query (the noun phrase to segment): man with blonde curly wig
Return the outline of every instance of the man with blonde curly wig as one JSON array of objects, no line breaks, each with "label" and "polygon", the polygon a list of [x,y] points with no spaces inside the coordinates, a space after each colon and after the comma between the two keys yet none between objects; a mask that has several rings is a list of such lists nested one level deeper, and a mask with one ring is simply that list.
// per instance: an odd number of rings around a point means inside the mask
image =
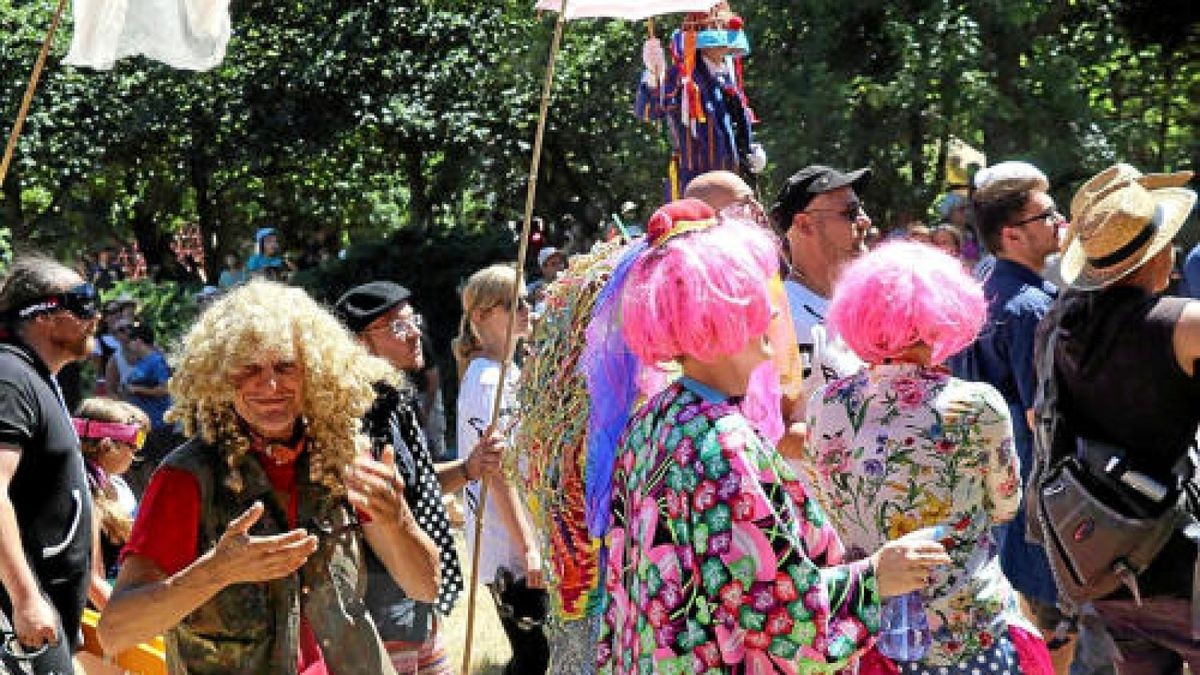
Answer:
[{"label": "man with blonde curly wig", "polygon": [[372,384],[390,376],[386,363],[369,355],[331,316],[301,290],[258,279],[228,294],[204,313],[184,338],[169,389],[175,403],[167,417],[182,423],[190,440],[168,456],[153,478],[141,503],[114,592],[98,629],[106,651],[112,653],[165,631],[170,673],[371,674],[394,673],[364,603],[363,544],[365,538],[407,596],[427,602],[434,598],[439,584],[438,548],[420,529],[404,501],[391,450],[385,450],[380,461],[371,460],[358,422],[376,397]]}]

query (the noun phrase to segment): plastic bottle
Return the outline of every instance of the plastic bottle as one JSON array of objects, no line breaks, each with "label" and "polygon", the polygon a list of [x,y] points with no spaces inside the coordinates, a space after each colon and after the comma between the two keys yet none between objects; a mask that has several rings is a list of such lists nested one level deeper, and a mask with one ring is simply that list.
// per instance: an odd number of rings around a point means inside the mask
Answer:
[{"label": "plastic bottle", "polygon": [[[925,606],[920,590],[887,599],[883,607],[880,620],[880,629],[877,639],[877,646],[881,654],[894,661],[917,661],[922,659],[931,645],[932,637],[925,610]],[[921,539],[934,541],[941,540],[946,529],[940,526],[923,529],[905,536],[904,539]]]},{"label": "plastic bottle", "polygon": [[912,592],[891,598],[884,604],[881,616],[877,645],[880,653],[894,661],[917,661],[923,658],[931,644],[932,639],[925,611],[925,606],[919,591]]}]

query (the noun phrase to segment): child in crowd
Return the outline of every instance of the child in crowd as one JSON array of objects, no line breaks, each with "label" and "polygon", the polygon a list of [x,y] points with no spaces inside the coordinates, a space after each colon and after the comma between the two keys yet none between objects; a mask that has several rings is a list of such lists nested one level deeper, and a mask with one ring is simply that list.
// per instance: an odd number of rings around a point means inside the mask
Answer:
[{"label": "child in crowd", "polygon": [[143,444],[150,426],[149,417],[134,405],[108,398],[97,397],[83,400],[73,421],[81,443],[94,505],[93,546],[93,562],[92,579],[89,590],[89,600],[98,609],[103,610],[111,592],[111,580],[116,577],[119,551],[129,537],[136,503],[134,493],[121,476],[130,468]]}]

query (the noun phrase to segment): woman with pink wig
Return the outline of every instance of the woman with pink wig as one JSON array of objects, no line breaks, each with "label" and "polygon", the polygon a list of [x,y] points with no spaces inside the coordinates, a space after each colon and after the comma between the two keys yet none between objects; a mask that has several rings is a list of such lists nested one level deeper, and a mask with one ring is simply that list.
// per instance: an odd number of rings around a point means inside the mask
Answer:
[{"label": "woman with pink wig", "polygon": [[941,540],[955,565],[933,572],[931,584],[922,593],[934,643],[920,661],[892,664],[877,655],[859,672],[1052,674],[1048,653],[1037,631],[1022,618],[1015,593],[1000,569],[992,528],[1011,519],[1019,507],[1022,488],[1005,399],[990,385],[954,379],[940,364],[974,340],[987,317],[982,287],[968,275],[958,260],[928,245],[892,242],[850,264],[837,281],[828,316],[829,323],[869,365],[855,375],[832,382],[814,393],[808,407],[810,437],[804,467],[816,497],[854,557],[919,528],[943,525],[948,535]]},{"label": "woman with pink wig", "polygon": [[772,312],[767,281],[776,271],[778,253],[768,233],[751,223],[717,220],[708,205],[685,199],[660,208],[648,223],[646,241],[631,263],[619,294],[622,343],[642,365],[676,362],[684,375],[645,402],[629,417],[612,462],[606,543],[608,604],[597,658],[601,673],[796,673],[817,666],[834,669],[848,663],[877,632],[881,598],[923,587],[930,569],[949,560],[938,542],[910,541],[889,544],[868,559],[841,565],[842,543],[785,461],[742,412],[743,398],[752,398],[751,374],[770,359],[771,347],[765,338]]}]

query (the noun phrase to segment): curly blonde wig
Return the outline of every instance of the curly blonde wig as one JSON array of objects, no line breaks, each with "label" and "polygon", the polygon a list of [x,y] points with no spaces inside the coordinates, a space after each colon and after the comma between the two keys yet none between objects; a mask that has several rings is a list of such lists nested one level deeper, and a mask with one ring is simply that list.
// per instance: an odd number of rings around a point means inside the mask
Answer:
[{"label": "curly blonde wig", "polygon": [[183,339],[173,359],[174,371],[168,387],[174,403],[166,419],[181,422],[187,435],[198,435],[206,442],[220,446],[230,471],[229,487],[237,493],[243,486],[238,466],[250,448],[250,439],[234,410],[234,373],[268,353],[295,359],[303,370],[303,411],[310,461],[310,477],[339,495],[345,493],[341,475],[368,441],[360,432],[360,420],[375,399],[374,382],[396,380],[395,372],[384,360],[371,356],[330,313],[302,290],[266,280],[253,280],[222,297],[202,314]]}]

